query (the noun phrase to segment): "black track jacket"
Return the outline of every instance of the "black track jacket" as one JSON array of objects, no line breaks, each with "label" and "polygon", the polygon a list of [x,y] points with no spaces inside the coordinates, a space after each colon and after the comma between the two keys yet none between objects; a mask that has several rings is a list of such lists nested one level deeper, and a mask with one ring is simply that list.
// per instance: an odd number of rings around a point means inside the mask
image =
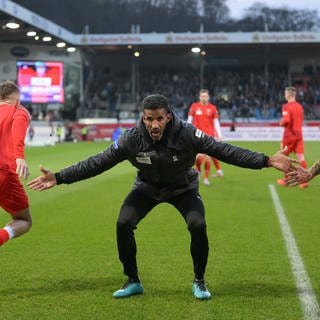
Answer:
[{"label": "black track jacket", "polygon": [[58,184],[64,183],[68,184],[95,176],[111,168],[120,162],[127,160],[138,169],[133,189],[137,189],[155,199],[161,201],[173,197],[193,188],[198,188],[198,174],[193,168],[197,153],[204,153],[227,163],[246,168],[259,169],[268,166],[269,157],[261,153],[251,151],[225,143],[217,141],[212,137],[208,136],[190,124],[183,121],[172,112],[172,120],[168,123],[161,140],[156,142],[152,140],[142,121],[136,126],[124,132],[119,139],[103,151],[99,153],[62,170],[55,174]]}]

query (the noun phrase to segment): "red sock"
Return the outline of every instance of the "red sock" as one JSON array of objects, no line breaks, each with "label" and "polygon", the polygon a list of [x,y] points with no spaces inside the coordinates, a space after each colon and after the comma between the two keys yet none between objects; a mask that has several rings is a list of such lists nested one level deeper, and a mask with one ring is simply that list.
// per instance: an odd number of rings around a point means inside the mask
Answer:
[{"label": "red sock", "polygon": [[301,162],[301,166],[306,169],[307,168],[307,164],[305,160],[302,160]]},{"label": "red sock", "polygon": [[297,153],[297,157],[300,162],[301,162],[301,166],[306,169],[307,169],[307,164],[305,160],[304,155],[303,153]]},{"label": "red sock", "polygon": [[212,158],[213,161],[215,166],[216,170],[221,170],[221,166],[219,160],[215,159],[217,158]]},{"label": "red sock", "polygon": [[210,158],[206,157],[205,162],[205,178],[207,178],[208,180],[209,176],[211,167],[211,162]]},{"label": "red sock", "polygon": [[7,231],[3,229],[0,229],[0,246],[7,242],[9,239],[9,235]]}]

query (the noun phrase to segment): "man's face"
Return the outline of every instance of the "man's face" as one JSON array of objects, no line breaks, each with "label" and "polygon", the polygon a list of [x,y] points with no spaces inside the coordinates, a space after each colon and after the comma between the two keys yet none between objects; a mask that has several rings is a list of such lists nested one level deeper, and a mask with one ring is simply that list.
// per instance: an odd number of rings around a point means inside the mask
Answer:
[{"label": "man's face", "polygon": [[289,93],[286,89],[285,91],[284,94],[285,92],[284,97],[285,95],[285,100],[288,100],[289,96]]},{"label": "man's face", "polygon": [[167,112],[165,108],[162,108],[158,109],[145,109],[143,112],[143,122],[149,134],[154,141],[159,141],[162,137],[167,124],[170,121],[171,117],[169,113]]},{"label": "man's face", "polygon": [[204,92],[203,92],[201,93],[200,93],[199,97],[200,103],[204,105],[208,103],[209,102],[209,98],[210,98],[208,93]]},{"label": "man's face", "polygon": [[288,101],[290,99],[294,99],[295,97],[295,93],[291,92],[293,91],[285,90],[285,100]]}]

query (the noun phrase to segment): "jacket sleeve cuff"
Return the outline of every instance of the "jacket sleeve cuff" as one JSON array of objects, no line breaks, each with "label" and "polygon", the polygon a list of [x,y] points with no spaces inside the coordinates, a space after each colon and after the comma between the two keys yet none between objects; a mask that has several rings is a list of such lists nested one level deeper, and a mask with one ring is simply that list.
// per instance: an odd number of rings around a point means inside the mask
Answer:
[{"label": "jacket sleeve cuff", "polygon": [[57,180],[57,185],[58,185],[63,183],[63,181],[59,172],[53,174],[55,174],[56,182]]},{"label": "jacket sleeve cuff", "polygon": [[264,156],[263,168],[264,167],[271,167],[270,161],[270,157],[268,156]]}]

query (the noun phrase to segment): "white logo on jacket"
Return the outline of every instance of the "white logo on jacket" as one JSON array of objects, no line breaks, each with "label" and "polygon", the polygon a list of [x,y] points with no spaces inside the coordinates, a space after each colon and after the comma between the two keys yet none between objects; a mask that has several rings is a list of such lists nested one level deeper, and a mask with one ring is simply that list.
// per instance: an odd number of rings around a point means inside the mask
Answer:
[{"label": "white logo on jacket", "polygon": [[204,133],[199,129],[197,129],[195,133],[195,136],[199,138],[203,138],[204,137]]},{"label": "white logo on jacket", "polygon": [[149,156],[137,156],[136,159],[138,163],[147,164],[152,164],[151,159]]}]

